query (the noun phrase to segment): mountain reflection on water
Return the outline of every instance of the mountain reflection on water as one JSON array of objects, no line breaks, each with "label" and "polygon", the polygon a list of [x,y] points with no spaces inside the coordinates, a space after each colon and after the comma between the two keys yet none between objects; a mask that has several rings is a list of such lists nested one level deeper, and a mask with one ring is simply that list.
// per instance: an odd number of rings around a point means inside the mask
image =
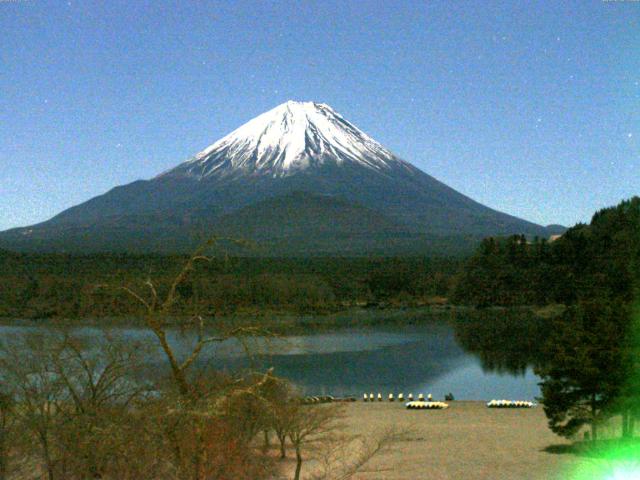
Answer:
[{"label": "mountain reflection on water", "polygon": [[260,367],[273,367],[277,373],[292,380],[308,393],[361,396],[365,392],[433,393],[438,399],[451,392],[459,399],[522,398],[532,399],[539,395],[538,379],[532,372],[532,367],[538,363],[547,330],[539,320],[520,320],[516,323],[508,317],[489,317],[470,320],[458,320],[451,325],[429,324],[401,329],[338,333],[342,349],[329,352],[323,349],[337,339],[320,334],[307,337],[306,350],[297,348],[295,355],[290,352],[260,356]]}]

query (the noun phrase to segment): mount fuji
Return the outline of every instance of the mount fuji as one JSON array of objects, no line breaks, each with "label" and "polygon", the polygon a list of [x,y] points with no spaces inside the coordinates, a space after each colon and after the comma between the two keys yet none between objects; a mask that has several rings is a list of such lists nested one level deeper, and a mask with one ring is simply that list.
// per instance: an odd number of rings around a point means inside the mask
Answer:
[{"label": "mount fuji", "polygon": [[46,222],[0,233],[0,247],[23,251],[96,252],[101,251],[158,252],[182,252],[190,249],[203,238],[213,234],[255,240],[262,255],[338,255],[451,253],[469,248],[483,236],[515,234],[548,236],[556,231],[486,207],[447,186],[394,154],[348,121],[326,104],[290,101],[256,117],[179,165],[149,180],[141,180],[119,187],[60,213]]}]

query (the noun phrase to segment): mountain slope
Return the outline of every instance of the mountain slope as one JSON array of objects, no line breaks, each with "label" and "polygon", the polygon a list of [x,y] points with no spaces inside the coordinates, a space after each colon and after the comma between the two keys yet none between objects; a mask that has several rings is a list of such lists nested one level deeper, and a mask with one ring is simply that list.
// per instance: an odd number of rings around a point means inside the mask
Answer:
[{"label": "mountain slope", "polygon": [[344,248],[353,253],[394,251],[434,246],[436,238],[465,238],[518,233],[549,236],[546,228],[488,208],[459,193],[396,156],[326,105],[307,102],[287,102],[253,119],[178,166],[151,179],[121,186],[61,213],[44,223],[0,233],[0,246],[22,250],[180,250],[192,248],[195,237],[204,231],[252,238],[279,249],[307,254],[320,254]]}]

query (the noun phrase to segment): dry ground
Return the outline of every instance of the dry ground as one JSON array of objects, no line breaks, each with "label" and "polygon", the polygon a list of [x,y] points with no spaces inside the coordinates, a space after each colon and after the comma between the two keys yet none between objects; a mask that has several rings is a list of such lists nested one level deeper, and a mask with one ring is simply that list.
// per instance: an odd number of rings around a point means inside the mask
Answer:
[{"label": "dry ground", "polygon": [[373,472],[356,474],[358,480],[388,479],[393,480],[419,479],[438,480],[452,479],[471,480],[489,479],[530,480],[565,480],[569,474],[565,473],[580,462],[587,462],[591,460],[569,454],[552,453],[544,450],[550,447],[556,451],[568,442],[557,436],[548,429],[544,413],[541,406],[531,409],[488,409],[483,402],[457,401],[450,403],[450,408],[442,411],[406,410],[402,403],[367,403],[359,402],[345,405],[347,434],[368,434],[391,427],[412,431],[407,440],[396,444],[393,449],[374,458],[368,466]]}]

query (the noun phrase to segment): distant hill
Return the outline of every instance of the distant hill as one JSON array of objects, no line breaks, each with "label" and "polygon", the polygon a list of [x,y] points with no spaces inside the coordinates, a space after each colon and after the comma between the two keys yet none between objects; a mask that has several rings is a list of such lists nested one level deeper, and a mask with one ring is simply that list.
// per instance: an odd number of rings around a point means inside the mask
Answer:
[{"label": "distant hill", "polygon": [[567,229],[567,227],[561,225],[555,224],[545,226],[546,230],[549,235],[560,235],[564,233]]}]

